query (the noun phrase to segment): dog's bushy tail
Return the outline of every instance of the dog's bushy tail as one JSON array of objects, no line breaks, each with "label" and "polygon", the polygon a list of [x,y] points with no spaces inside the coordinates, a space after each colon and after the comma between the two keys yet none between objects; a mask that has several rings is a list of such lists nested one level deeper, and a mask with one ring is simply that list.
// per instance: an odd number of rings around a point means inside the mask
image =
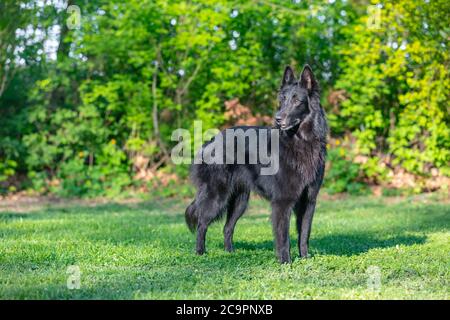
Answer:
[{"label": "dog's bushy tail", "polygon": [[186,223],[190,231],[193,233],[196,229],[198,222],[198,218],[196,212],[197,207],[194,200],[186,209],[185,213],[185,217]]}]

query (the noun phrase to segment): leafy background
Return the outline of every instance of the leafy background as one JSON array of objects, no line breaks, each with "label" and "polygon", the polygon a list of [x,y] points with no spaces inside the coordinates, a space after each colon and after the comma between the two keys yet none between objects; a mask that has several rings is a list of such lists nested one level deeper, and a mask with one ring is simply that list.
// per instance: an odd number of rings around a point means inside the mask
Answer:
[{"label": "leafy background", "polygon": [[[175,166],[170,162],[171,134],[175,128],[192,129],[193,120],[203,120],[203,129],[228,126],[237,123],[268,123],[276,107],[276,95],[284,65],[291,64],[299,71],[305,62],[312,66],[322,87],[322,103],[327,112],[331,128],[328,165],[325,187],[328,192],[366,193],[373,186],[382,186],[384,192],[448,191],[450,171],[449,70],[450,5],[446,0],[381,2],[375,1],[306,1],[256,0],[252,1],[194,0],[190,1],[134,0],[124,2],[96,0],[84,1],[1,1],[0,6],[0,192],[4,194],[21,192],[85,197],[122,195],[135,191],[152,192],[164,195],[191,193],[191,189],[183,183],[187,176],[187,166]],[[66,10],[69,5],[78,5],[81,13],[79,27],[69,29],[67,23],[77,18]]]}]

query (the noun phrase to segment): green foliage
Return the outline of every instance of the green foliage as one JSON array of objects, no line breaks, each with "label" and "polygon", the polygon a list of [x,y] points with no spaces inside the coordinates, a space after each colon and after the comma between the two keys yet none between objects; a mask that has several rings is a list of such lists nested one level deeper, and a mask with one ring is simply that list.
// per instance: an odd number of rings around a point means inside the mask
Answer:
[{"label": "green foliage", "polygon": [[15,172],[15,167],[16,169],[17,164],[15,161],[11,160],[5,160],[7,161],[0,162],[0,182],[2,182],[8,179],[8,177],[13,176]]},{"label": "green foliage", "polygon": [[355,163],[351,160],[347,159],[347,150],[342,147],[337,147],[328,151],[328,165],[324,183],[324,187],[327,192],[331,194],[346,192],[353,194],[363,194],[368,192],[367,188],[365,184],[361,182],[362,170],[359,165]]},{"label": "green foliage", "polygon": [[[291,250],[294,261],[289,266],[277,264],[274,254],[272,229],[270,225],[270,204],[261,200],[253,200],[247,213],[238,221],[234,238],[236,252],[230,254],[223,250],[223,221],[209,227],[206,256],[195,255],[195,236],[188,231],[182,214],[188,202],[182,199],[151,199],[142,203],[82,205],[76,202],[44,206],[25,213],[0,212],[0,299],[279,299],[449,299],[449,270],[448,266],[450,213],[448,204],[429,198],[423,199],[405,198],[398,202],[383,198],[345,197],[339,201],[319,199],[310,242],[311,259],[299,259],[296,242],[295,219],[291,222]],[[81,270],[80,290],[67,289],[68,269],[73,264]],[[381,285],[379,292],[367,287],[368,267],[380,267]]]},{"label": "green foliage", "polygon": [[381,183],[385,182],[389,180],[388,175],[389,170],[386,166],[378,156],[374,156],[370,157],[367,157],[366,161],[365,162],[360,164],[360,167],[365,177],[369,177],[372,181],[377,183]]},{"label": "green foliage", "polygon": [[154,183],[151,183],[153,189],[152,192],[152,196],[163,198],[184,197],[191,198],[195,195],[195,191],[191,185],[184,183],[180,184],[179,182],[171,181],[166,186],[162,186],[154,188]]},{"label": "green foliage", "polygon": [[0,161],[0,194],[5,193],[8,191],[15,191],[15,187],[11,186],[9,188],[5,188],[2,184],[6,181],[16,173],[17,164],[15,161],[11,160],[7,160],[5,161]]},{"label": "green foliage", "polygon": [[448,2],[443,0],[426,2],[411,1],[389,2],[383,4],[381,12],[381,24],[379,28],[371,29],[365,26],[368,16],[361,16],[361,24],[355,26],[352,31],[353,35],[351,43],[340,48],[344,58],[341,64],[343,72],[336,84],[337,88],[344,89],[349,98],[342,103],[340,115],[332,117],[332,127],[350,129],[357,138],[357,152],[367,155],[373,155],[379,151],[394,155],[393,165],[400,165],[409,171],[418,174],[429,174],[431,167],[439,168],[442,174],[449,174],[448,165],[450,161],[450,119],[448,108],[450,81],[448,66],[450,56],[448,48]]},{"label": "green foliage", "polygon": [[[380,164],[381,154],[392,156],[393,164],[417,174],[427,175],[433,167],[449,176],[450,152],[448,98],[449,89],[448,4],[443,0],[426,2],[413,0],[382,4],[380,29],[368,29],[366,23],[369,17],[367,1],[342,1],[326,2],[317,0],[293,2],[275,0],[258,2],[213,0],[176,1],[168,0],[145,1],[133,0],[119,3],[111,1],[69,1],[82,9],[80,28],[68,29],[66,23],[68,15],[62,2],[27,0],[20,3],[0,3],[0,159],[15,162],[14,176],[31,181],[30,185],[38,191],[81,196],[115,194],[135,183],[136,159],[148,159],[147,168],[170,166],[169,155],[174,142],[170,140],[173,129],[191,128],[194,120],[203,120],[203,130],[225,126],[224,102],[236,98],[254,114],[271,116],[276,108],[276,94],[284,66],[289,63],[299,69],[305,63],[311,64],[323,89],[323,103],[328,111],[333,137],[350,133],[357,138],[354,153],[369,157],[356,174],[356,165],[339,160],[337,165],[332,164],[327,186],[334,192],[360,190],[360,170],[373,181],[384,181],[387,172]],[[328,103],[327,96],[337,89],[343,90],[346,98],[336,107]],[[186,167],[172,169],[183,179],[188,175]],[[57,42],[58,46],[52,50],[47,44]],[[114,152],[109,150],[114,140]],[[112,160],[103,159],[107,153]]]},{"label": "green foliage", "polygon": [[61,183],[51,191],[62,196],[81,196],[85,195],[94,196],[106,196],[111,197],[118,196],[125,188],[131,184],[131,179],[128,171],[128,166],[125,153],[112,143],[108,143],[101,151],[98,155],[94,165],[89,166],[87,171],[85,165],[86,160],[84,153],[80,152],[79,157],[64,163],[61,167],[56,177]]}]

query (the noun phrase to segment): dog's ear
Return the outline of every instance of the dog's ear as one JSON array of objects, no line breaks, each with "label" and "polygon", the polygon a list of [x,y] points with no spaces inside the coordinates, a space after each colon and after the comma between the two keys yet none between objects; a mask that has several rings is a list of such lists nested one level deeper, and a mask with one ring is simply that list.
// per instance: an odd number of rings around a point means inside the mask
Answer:
[{"label": "dog's ear", "polygon": [[283,86],[295,83],[296,79],[294,73],[294,72],[290,66],[286,66],[284,73],[282,82],[281,86]]},{"label": "dog's ear", "polygon": [[300,86],[303,88],[307,89],[309,93],[311,93],[319,90],[319,86],[317,82],[310,66],[309,65],[305,65],[303,70],[300,76]]}]

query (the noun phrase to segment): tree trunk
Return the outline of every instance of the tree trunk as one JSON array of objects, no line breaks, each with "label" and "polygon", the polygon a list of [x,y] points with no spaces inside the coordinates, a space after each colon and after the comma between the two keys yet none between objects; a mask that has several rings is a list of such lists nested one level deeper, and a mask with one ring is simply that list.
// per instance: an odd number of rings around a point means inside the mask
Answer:
[{"label": "tree trunk", "polygon": [[[60,32],[58,48],[56,53],[57,61],[58,63],[62,63],[69,55],[70,49],[70,43],[67,43],[65,40],[69,32],[67,24],[67,12],[63,12],[61,16],[62,18],[59,22],[61,32]],[[65,94],[63,86],[58,86],[50,93],[50,101],[49,106],[50,104],[51,109],[55,109],[59,106],[64,105],[65,101]],[[66,9],[70,6],[75,4],[75,0],[68,0]]]},{"label": "tree trunk", "polygon": [[156,64],[152,79],[152,92],[153,106],[152,110],[153,130],[154,136],[158,145],[159,145],[163,154],[163,157],[167,157],[168,153],[168,152],[161,138],[160,133],[159,126],[158,111],[157,88],[158,73],[160,64],[161,63],[158,57],[159,57],[159,52],[160,48],[158,46],[157,51],[157,64]]}]

